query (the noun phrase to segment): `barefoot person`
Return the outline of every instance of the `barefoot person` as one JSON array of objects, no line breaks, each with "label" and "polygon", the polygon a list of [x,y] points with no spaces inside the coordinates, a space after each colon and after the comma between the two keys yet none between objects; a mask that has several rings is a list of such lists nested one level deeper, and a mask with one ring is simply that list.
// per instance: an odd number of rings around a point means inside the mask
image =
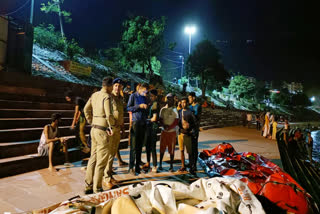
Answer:
[{"label": "barefoot person", "polygon": [[[73,120],[70,128],[73,130],[75,129],[76,131],[76,139],[80,146],[82,150],[82,152],[87,153],[91,152],[90,151],[90,149],[87,143],[87,141],[85,135],[85,129],[86,121],[83,109],[86,103],[85,100],[80,97],[76,97],[74,98],[75,106],[75,110]],[[65,98],[67,102],[72,102],[73,96],[72,92],[71,91],[67,91],[65,95]]]},{"label": "barefoot person", "polygon": [[48,169],[53,172],[55,169],[52,162],[53,156],[54,153],[58,153],[62,150],[64,152],[65,156],[65,165],[67,166],[71,166],[68,159],[68,150],[65,138],[59,138],[58,126],[60,121],[61,121],[61,114],[55,113],[51,115],[51,124],[49,124],[45,126],[41,135],[40,141],[37,151],[38,149],[38,155],[41,156],[48,156],[49,158],[49,165]]},{"label": "barefoot person", "polygon": [[172,94],[168,94],[166,97],[167,101],[167,105],[160,110],[160,116],[159,116],[161,124],[162,124],[163,128],[160,139],[160,159],[159,170],[162,170],[162,162],[163,158],[166,148],[168,148],[168,152],[170,155],[170,166],[169,171],[173,173],[173,165],[175,148],[176,140],[176,127],[178,124],[178,115],[175,110],[174,102],[174,98]]}]

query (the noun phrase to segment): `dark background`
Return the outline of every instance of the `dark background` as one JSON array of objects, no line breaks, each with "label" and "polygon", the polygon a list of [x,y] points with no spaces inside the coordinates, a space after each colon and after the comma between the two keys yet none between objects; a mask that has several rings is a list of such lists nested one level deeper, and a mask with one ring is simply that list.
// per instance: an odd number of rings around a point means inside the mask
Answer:
[{"label": "dark background", "polygon": [[[188,24],[194,24],[197,28],[197,32],[192,38],[192,47],[203,39],[208,39],[214,42],[221,51],[226,67],[232,71],[255,77],[260,80],[275,80],[298,81],[303,83],[308,92],[317,93],[320,77],[319,67],[320,62],[319,47],[320,32],[318,23],[320,19],[316,1],[278,0],[259,1],[255,0],[149,0],[138,0],[134,1],[124,0],[64,0],[63,9],[72,12],[72,24],[65,24],[65,32],[67,36],[76,38],[82,47],[88,49],[116,47],[121,38],[122,28],[122,22],[130,15],[141,15],[156,18],[167,16],[167,26],[165,34],[165,43],[178,42],[175,51],[182,52],[186,57],[188,52],[188,37],[184,32],[184,27]],[[47,23],[54,23],[59,30],[58,20],[55,15],[50,15],[40,12],[40,3],[47,2],[43,0],[35,0],[34,24]],[[11,12],[23,5],[28,0],[0,0],[0,14]],[[30,9],[30,2],[25,7],[11,15],[19,19],[29,21]],[[163,53],[168,59],[177,60],[176,55],[167,50]]]}]

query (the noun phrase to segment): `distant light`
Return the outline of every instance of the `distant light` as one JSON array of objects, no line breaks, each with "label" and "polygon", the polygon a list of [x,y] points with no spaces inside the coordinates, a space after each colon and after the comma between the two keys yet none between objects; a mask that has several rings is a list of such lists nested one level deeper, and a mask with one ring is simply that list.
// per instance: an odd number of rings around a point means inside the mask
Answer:
[{"label": "distant light", "polygon": [[185,27],[185,33],[190,34],[194,34],[196,32],[196,28],[193,26],[189,26]]},{"label": "distant light", "polygon": [[24,35],[26,33],[24,32],[18,32],[17,35]]},{"label": "distant light", "polygon": [[314,102],[316,99],[314,96],[310,98],[311,102]]},{"label": "distant light", "polygon": [[271,93],[275,93],[279,94],[281,92],[279,90],[275,89],[274,90],[270,90]]}]

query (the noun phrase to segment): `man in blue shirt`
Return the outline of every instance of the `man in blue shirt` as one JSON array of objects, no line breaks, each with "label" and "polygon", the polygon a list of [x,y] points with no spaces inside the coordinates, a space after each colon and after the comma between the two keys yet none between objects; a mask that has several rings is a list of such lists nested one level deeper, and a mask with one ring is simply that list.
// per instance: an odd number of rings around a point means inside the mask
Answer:
[{"label": "man in blue shirt", "polygon": [[[130,131],[130,153],[129,174],[133,174],[137,173],[138,175],[141,171],[140,166],[141,158],[142,146],[145,136],[146,127],[146,123],[148,116],[148,101],[146,96],[148,92],[149,86],[147,83],[143,83],[139,88],[137,92],[133,93],[130,97],[127,106],[127,110],[132,112],[132,125]],[[135,164],[135,172],[133,168]]]},{"label": "man in blue shirt", "polygon": [[192,149],[190,161],[190,173],[194,175],[196,175],[197,166],[198,150],[198,141],[200,125],[200,119],[202,110],[201,106],[196,100],[196,96],[194,92],[190,92],[188,97],[189,103],[190,104],[189,108],[190,110],[194,115],[196,119],[195,127],[195,131],[193,136],[192,137]]}]

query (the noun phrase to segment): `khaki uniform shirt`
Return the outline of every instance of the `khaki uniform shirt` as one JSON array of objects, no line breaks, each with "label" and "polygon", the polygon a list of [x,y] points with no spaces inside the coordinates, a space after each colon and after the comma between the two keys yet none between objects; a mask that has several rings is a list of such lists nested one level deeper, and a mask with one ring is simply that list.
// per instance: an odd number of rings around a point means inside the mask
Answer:
[{"label": "khaki uniform shirt", "polygon": [[106,89],[103,88],[99,91],[94,93],[91,97],[86,104],[84,108],[84,113],[88,123],[94,125],[96,125],[104,127],[114,126],[115,122],[114,115],[113,117],[112,100],[111,96],[107,93]]},{"label": "khaki uniform shirt", "polygon": [[112,93],[112,103],[113,113],[115,120],[115,126],[118,127],[122,126],[124,123],[124,101],[122,96],[120,95],[116,96],[116,95],[113,91]]}]

